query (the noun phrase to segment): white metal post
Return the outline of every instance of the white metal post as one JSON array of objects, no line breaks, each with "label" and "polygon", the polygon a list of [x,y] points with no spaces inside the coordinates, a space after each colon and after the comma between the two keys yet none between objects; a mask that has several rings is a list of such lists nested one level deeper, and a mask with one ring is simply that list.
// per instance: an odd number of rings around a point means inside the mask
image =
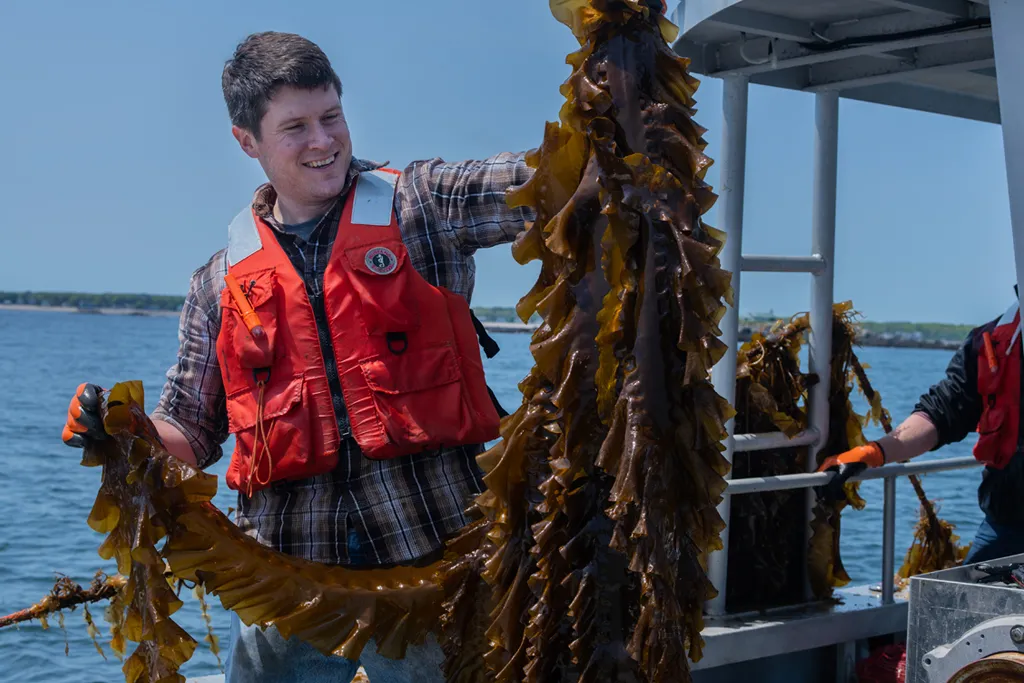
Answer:
[{"label": "white metal post", "polygon": [[[990,0],[989,5],[991,17],[997,81],[1013,240],[1015,255],[1015,265],[1018,284],[1024,271],[1024,39],[1024,3],[1019,0]],[[1024,287],[1019,287],[1019,293],[1024,296]]]},{"label": "white metal post", "polygon": [[[826,444],[829,436],[829,415],[830,361],[832,341],[832,324],[837,178],[839,95],[836,90],[816,93],[812,235],[812,256],[822,259],[823,267],[813,276],[812,285],[810,319],[811,325],[808,348],[809,372],[818,375],[818,381],[809,391],[809,424],[819,435],[818,445],[810,448],[808,454],[808,471],[816,471],[816,452]],[[813,489],[807,491],[808,522],[806,532],[809,541],[810,529],[810,516],[815,499]],[[809,581],[805,582],[807,597],[811,597]]]},{"label": "white metal post", "polygon": [[892,604],[894,600],[895,566],[896,492],[896,480],[894,476],[885,480],[884,484],[883,515],[883,547],[882,570],[882,604]]},{"label": "white metal post", "polygon": [[[722,323],[722,339],[728,351],[712,370],[712,379],[716,392],[734,406],[735,400],[742,242],[749,81],[744,77],[727,77],[723,84],[723,115],[722,148],[719,202],[721,209],[720,228],[726,232],[726,241],[721,256],[722,267],[731,272],[734,303],[727,311]],[[708,559],[709,578],[719,593],[706,606],[706,611],[713,616],[725,614],[728,566],[730,497],[727,492],[717,510],[727,525],[722,533],[723,550],[712,553]],[[729,420],[724,456],[731,463],[733,459],[735,420]]]}]

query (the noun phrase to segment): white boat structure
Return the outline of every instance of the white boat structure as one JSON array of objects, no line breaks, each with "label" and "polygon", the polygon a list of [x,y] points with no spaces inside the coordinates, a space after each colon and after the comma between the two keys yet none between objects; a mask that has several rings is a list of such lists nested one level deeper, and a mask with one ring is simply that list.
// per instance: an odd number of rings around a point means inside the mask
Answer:
[{"label": "white boat structure", "polygon": [[[741,272],[778,272],[811,274],[809,369],[821,379],[810,393],[810,429],[790,440],[781,434],[733,434],[731,425],[725,455],[731,461],[733,453],[797,446],[812,448],[827,441],[829,357],[831,345],[840,97],[1002,125],[1017,273],[1024,272],[1024,0],[683,0],[671,15],[681,31],[674,50],[691,60],[692,73],[723,79],[722,147],[713,155],[721,167],[719,227],[729,236],[721,259],[732,273],[736,302],[723,321],[723,339],[730,351],[715,368],[713,379],[718,393],[734,403]],[[855,682],[854,666],[868,639],[886,636],[908,641],[907,683],[947,682],[964,667],[976,666],[995,652],[1024,652],[1024,591],[975,583],[981,574],[975,567],[963,567],[912,579],[909,600],[894,593],[896,477],[979,466],[969,456],[887,466],[866,472],[860,479],[884,478],[883,551],[880,592],[866,586],[836,591],[840,605],[808,602],[758,613],[727,614],[728,527],[723,534],[724,550],[710,555],[709,574],[720,594],[706,606],[705,657],[692,665],[696,683]],[[808,92],[815,97],[813,217],[812,242],[806,255],[762,256],[743,253],[743,220],[748,91],[751,83]],[[730,480],[720,512],[728,523],[730,496],[763,491],[806,488],[810,510],[811,488],[828,482],[830,474],[807,473],[774,477]],[[218,676],[193,680],[208,683],[224,680]]]},{"label": "white boat structure", "polygon": [[[721,167],[719,227],[729,235],[722,257],[724,268],[732,271],[736,303],[722,323],[728,354],[715,368],[713,379],[718,393],[734,402],[740,272],[806,273],[811,275],[811,329],[808,353],[809,371],[825,380],[810,389],[810,429],[791,440],[772,434],[729,434],[726,454],[802,444],[812,448],[827,441],[829,357],[831,345],[838,152],[839,101],[841,97],[1002,125],[1017,273],[1024,269],[1024,0],[683,0],[674,10],[673,21],[681,28],[675,51],[691,60],[692,73],[723,79],[722,145],[715,155]],[[1013,590],[975,584],[979,571],[961,567],[912,580],[909,601],[893,595],[896,476],[979,466],[972,458],[954,458],[886,466],[861,478],[884,478],[883,551],[880,593],[862,587],[838,591],[842,606],[807,604],[759,614],[727,614],[728,527],[724,533],[725,550],[711,554],[709,573],[720,594],[706,606],[705,657],[693,665],[697,682],[855,681],[854,664],[867,639],[889,635],[908,641],[907,683],[946,682],[965,666],[975,665],[996,652],[1024,652],[1010,635],[1011,626],[1020,624],[1019,639],[1024,643],[1024,598],[1008,599]],[[748,91],[751,83],[808,92],[815,98],[812,242],[808,254],[784,257],[751,255],[743,252],[743,220]],[[775,477],[731,480],[720,512],[728,522],[729,496],[760,491],[806,488],[823,484],[830,475],[810,473]],[[991,626],[1006,638],[967,633],[995,616],[1013,623]],[[981,592],[1002,591],[996,612]],[[945,646],[959,654],[939,661],[938,646]],[[926,628],[934,621],[942,621],[944,628]]]}]

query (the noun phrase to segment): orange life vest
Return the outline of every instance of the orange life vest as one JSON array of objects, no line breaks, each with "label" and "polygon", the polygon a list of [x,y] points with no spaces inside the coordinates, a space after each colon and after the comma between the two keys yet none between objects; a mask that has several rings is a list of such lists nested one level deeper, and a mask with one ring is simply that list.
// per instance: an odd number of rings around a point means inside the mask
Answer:
[{"label": "orange life vest", "polygon": [[983,330],[975,344],[977,360],[978,390],[983,406],[978,426],[979,438],[973,450],[976,459],[996,469],[1003,469],[1017,451],[1020,419],[1020,382],[1021,360],[1020,317],[1019,306],[1015,302],[990,332]]},{"label": "orange life vest", "polygon": [[[334,402],[343,402],[355,440],[368,458],[384,459],[447,447],[482,443],[497,437],[499,418],[485,382],[479,346],[467,300],[426,281],[410,264],[393,209],[397,171],[385,169],[362,174],[346,199],[320,295],[326,325],[319,326],[306,287],[269,226],[247,207],[229,226],[228,273],[241,286],[234,296],[228,286],[221,295],[222,321],[216,347],[226,392],[229,430],[237,440],[226,477],[229,488],[252,493],[278,480],[304,478],[331,471],[337,465],[340,436]],[[242,318],[249,306],[255,311],[262,334],[249,331],[254,317]],[[318,335],[328,335],[333,357],[326,361]]]}]

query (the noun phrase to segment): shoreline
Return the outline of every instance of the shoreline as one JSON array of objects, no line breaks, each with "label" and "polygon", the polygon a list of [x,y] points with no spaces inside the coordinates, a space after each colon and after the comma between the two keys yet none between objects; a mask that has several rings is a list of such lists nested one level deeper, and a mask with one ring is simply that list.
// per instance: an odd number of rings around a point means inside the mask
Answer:
[{"label": "shoreline", "polygon": [[[81,308],[65,306],[46,306],[22,304],[0,304],[0,311],[73,313],[88,315],[111,315],[145,317],[180,317],[180,311],[152,309],[118,308]],[[920,341],[908,339],[886,339],[872,333],[866,332],[861,335],[858,345],[864,347],[931,349],[954,351],[963,343],[959,340],[948,340]],[[483,321],[484,328],[489,332],[500,333],[532,333],[540,326],[534,323]],[[742,343],[750,340],[753,330],[749,328],[741,328],[737,338]]]},{"label": "shoreline", "polygon": [[[928,349],[935,350],[954,351],[960,347],[962,340],[917,340],[902,338],[886,338],[874,333],[862,331],[857,339],[856,346],[861,347],[896,348]],[[741,328],[738,333],[738,342],[743,343],[750,341],[754,332],[763,331],[759,329]]]},{"label": "shoreline", "polygon": [[0,311],[35,312],[73,313],[91,315],[113,315],[147,317],[180,317],[180,311],[174,311],[154,309],[116,308],[81,308],[66,306],[46,306],[23,304],[0,304]]}]

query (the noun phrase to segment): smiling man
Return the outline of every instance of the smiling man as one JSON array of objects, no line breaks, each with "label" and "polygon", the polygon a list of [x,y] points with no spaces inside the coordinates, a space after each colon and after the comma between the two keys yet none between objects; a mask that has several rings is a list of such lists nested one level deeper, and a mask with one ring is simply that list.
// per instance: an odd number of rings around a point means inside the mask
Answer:
[{"label": "smiling man", "polygon": [[[484,488],[475,459],[483,442],[497,437],[498,415],[488,393],[468,302],[474,285],[474,251],[512,241],[532,215],[506,206],[505,192],[530,178],[523,154],[504,153],[482,161],[446,163],[438,159],[416,162],[401,172],[352,156],[352,142],[341,104],[341,82],[320,48],[298,35],[262,32],[243,40],[223,70],[222,86],[235,137],[244,153],[259,161],[269,180],[230,224],[227,246],[193,274],[179,327],[180,348],[153,417],[169,452],[203,469],[219,459],[229,432],[237,438],[225,480],[239,495],[236,524],[264,545],[312,561],[361,569],[427,563],[438,558],[446,540],[467,523],[462,510]],[[257,681],[350,681],[357,666],[339,657],[326,657],[304,643],[239,623],[234,614],[226,683]],[[432,640],[397,663],[381,659],[370,643],[361,660],[374,683],[442,681],[440,648]],[[97,415],[99,388],[88,384],[78,387],[63,436],[73,447],[104,436]]]}]

